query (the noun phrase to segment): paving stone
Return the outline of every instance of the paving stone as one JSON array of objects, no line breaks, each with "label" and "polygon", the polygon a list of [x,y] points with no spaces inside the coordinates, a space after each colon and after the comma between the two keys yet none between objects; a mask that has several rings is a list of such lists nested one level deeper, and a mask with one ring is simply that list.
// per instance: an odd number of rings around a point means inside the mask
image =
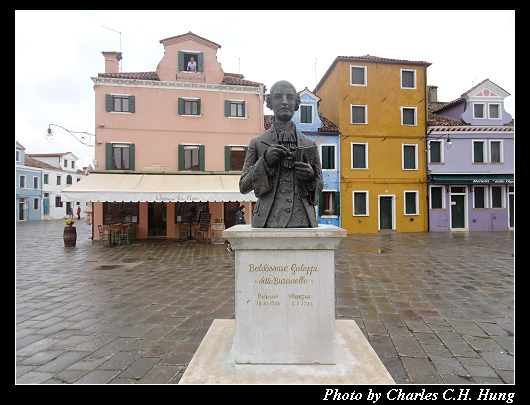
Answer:
[{"label": "paving stone", "polygon": [[[63,221],[37,221],[16,224],[16,335],[17,384],[41,383],[177,383],[213,319],[233,319],[235,315],[234,284],[234,257],[223,246],[162,239],[150,239],[111,249],[90,241],[90,227],[81,222],[77,224],[78,241],[75,249],[65,249],[62,240]],[[514,383],[514,267],[513,248],[514,232],[431,233],[406,233],[350,235],[342,241],[336,254],[335,274],[336,292],[336,318],[355,320],[397,383]],[[47,235],[37,239],[33,235]]]}]

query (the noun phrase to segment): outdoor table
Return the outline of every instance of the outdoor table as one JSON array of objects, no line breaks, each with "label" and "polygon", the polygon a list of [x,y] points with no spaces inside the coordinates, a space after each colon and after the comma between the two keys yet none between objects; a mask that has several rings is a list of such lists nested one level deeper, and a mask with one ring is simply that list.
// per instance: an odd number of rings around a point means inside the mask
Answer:
[{"label": "outdoor table", "polygon": [[123,228],[123,225],[104,225],[103,227],[103,231],[107,231],[108,233],[108,247],[112,247],[116,245],[117,244],[113,241],[114,237],[115,239],[114,232],[119,231]]},{"label": "outdoor table", "polygon": [[189,235],[187,239],[190,240],[196,239],[191,235],[193,235],[192,230],[192,226],[194,225],[198,225],[198,222],[196,221],[185,221],[187,222],[182,222],[182,224],[188,224],[189,226]]}]

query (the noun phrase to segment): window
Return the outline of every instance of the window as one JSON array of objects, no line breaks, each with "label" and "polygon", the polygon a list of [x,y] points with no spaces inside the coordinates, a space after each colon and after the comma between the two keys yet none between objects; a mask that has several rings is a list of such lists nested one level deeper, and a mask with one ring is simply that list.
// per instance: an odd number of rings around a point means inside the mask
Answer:
[{"label": "window", "polygon": [[106,143],[106,159],[105,166],[106,170],[135,170],[135,145],[130,143]]},{"label": "window", "polygon": [[414,89],[416,88],[416,70],[402,69],[401,70],[401,88],[405,88]]},{"label": "window", "polygon": [[205,156],[204,145],[183,145],[178,145],[178,163],[179,171],[204,171],[204,166]]},{"label": "window", "polygon": [[75,167],[75,161],[72,160],[71,163],[71,168],[74,169]]},{"label": "window", "polygon": [[495,104],[491,103],[488,105],[489,109],[489,118],[492,119],[501,119],[500,108],[500,104]]},{"label": "window", "polygon": [[486,193],[487,186],[474,186],[473,189],[474,196],[473,197],[473,208],[476,209],[480,209],[487,208]]},{"label": "window", "polygon": [[485,141],[473,141],[473,153],[472,160],[473,158],[473,163],[485,163],[484,154],[485,156]]},{"label": "window", "polygon": [[368,169],[368,143],[352,143],[351,160],[351,169]]},{"label": "window", "polygon": [[15,158],[16,162],[20,162],[21,160],[21,154],[19,150],[16,150],[15,153]]},{"label": "window", "polygon": [[61,185],[61,176],[59,175],[57,175],[56,181],[56,185]]},{"label": "window", "polygon": [[336,169],[335,162],[335,145],[321,145],[321,158],[322,170],[334,170]]},{"label": "window", "polygon": [[431,209],[445,209],[445,200],[444,195],[445,187],[443,186],[431,186],[430,190],[431,192],[431,196],[430,201]]},{"label": "window", "polygon": [[35,197],[33,199],[33,209],[35,210],[39,210],[40,208],[40,203],[39,205],[40,199]]},{"label": "window", "polygon": [[368,198],[369,192],[367,191],[353,191],[353,216],[368,216],[369,214]]},{"label": "window", "polygon": [[39,177],[34,176],[33,179],[33,189],[38,189],[39,187]]},{"label": "window", "polygon": [[340,196],[338,192],[334,191],[323,191],[319,196],[319,212],[320,216],[325,216],[323,215],[331,216],[331,215],[335,216],[339,216],[339,210]]},{"label": "window", "polygon": [[233,146],[225,146],[225,171],[241,171],[243,167],[247,149],[247,146],[242,146],[237,145]]},{"label": "window", "polygon": [[301,105],[300,108],[300,123],[311,124],[313,123],[313,106],[309,105]]},{"label": "window", "polygon": [[72,177],[71,175],[67,175],[66,180],[66,184],[68,185],[72,185]]},{"label": "window", "polygon": [[58,208],[63,207],[63,203],[60,196],[56,196],[55,199],[55,205],[56,209],[58,207],[60,207]]},{"label": "window", "polygon": [[350,85],[361,86],[366,86],[367,79],[366,72],[366,66],[350,66]]},{"label": "window", "polygon": [[178,114],[188,116],[201,116],[201,99],[193,98],[178,98]]},{"label": "window", "polygon": [[24,180],[26,180],[26,176],[24,175],[20,175],[19,178],[19,188],[25,188],[26,181]]},{"label": "window", "polygon": [[[196,65],[196,72],[204,72],[203,54],[202,52],[194,51],[178,51],[178,71],[187,71],[188,64],[191,60],[192,56]],[[190,72],[192,69],[190,66]]]},{"label": "window", "polygon": [[443,154],[442,141],[429,141],[429,159],[430,163],[443,163]]},{"label": "window", "polygon": [[416,107],[403,107],[401,108],[402,116],[402,125],[406,125],[415,126],[416,124]]},{"label": "window", "polygon": [[68,166],[68,162],[65,158],[63,161],[63,164],[66,169]]},{"label": "window", "polygon": [[367,106],[365,105],[351,105],[351,124],[367,124]]},{"label": "window", "polygon": [[492,208],[496,208],[498,209],[505,208],[504,197],[504,186],[491,186],[491,200]]},{"label": "window", "polygon": [[120,112],[135,113],[135,96],[131,95],[124,95],[106,94],[106,111],[111,112]]},{"label": "window", "polygon": [[48,183],[49,181],[49,176],[48,174],[44,174],[43,177],[43,183],[46,184],[50,184]]},{"label": "window", "polygon": [[203,212],[209,212],[209,202],[175,202],[175,223],[182,222],[198,222],[200,218],[200,214]]},{"label": "window", "polygon": [[418,191],[405,191],[404,193],[405,207],[404,206],[405,211],[405,215],[418,215]]},{"label": "window", "polygon": [[225,100],[225,116],[228,117],[245,117],[245,101],[243,100]]},{"label": "window", "polygon": [[497,141],[491,140],[490,143],[490,163],[503,163],[503,152],[502,141]]},{"label": "window", "polygon": [[476,119],[482,119],[486,118],[485,115],[485,104],[481,103],[474,103],[473,106],[473,118]]},{"label": "window", "polygon": [[403,144],[402,158],[403,170],[417,170],[417,145],[411,145]]}]

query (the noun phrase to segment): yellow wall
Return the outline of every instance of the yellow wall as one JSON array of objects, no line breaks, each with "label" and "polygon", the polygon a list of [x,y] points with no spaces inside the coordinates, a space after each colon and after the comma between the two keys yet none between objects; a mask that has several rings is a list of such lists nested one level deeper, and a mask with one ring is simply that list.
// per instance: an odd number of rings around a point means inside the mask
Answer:
[{"label": "yellow wall", "polygon": [[[319,108],[321,113],[340,126],[341,134],[341,210],[342,226],[350,233],[379,232],[379,196],[394,196],[394,220],[396,232],[415,232],[428,230],[428,222],[425,143],[426,102],[425,65],[393,64],[358,61],[338,61],[326,79],[318,86],[318,96],[322,98]],[[368,144],[368,169],[351,169],[351,142]],[[353,190],[369,192],[369,216],[353,216]],[[417,170],[403,170],[402,153],[403,144],[417,145]],[[405,215],[404,191],[418,191],[419,215]],[[350,65],[366,66],[366,86],[350,86]],[[368,124],[351,124],[351,104],[367,105]],[[401,69],[416,69],[416,89],[401,89]],[[416,107],[417,117],[416,126],[402,126],[401,121],[401,107]]]}]

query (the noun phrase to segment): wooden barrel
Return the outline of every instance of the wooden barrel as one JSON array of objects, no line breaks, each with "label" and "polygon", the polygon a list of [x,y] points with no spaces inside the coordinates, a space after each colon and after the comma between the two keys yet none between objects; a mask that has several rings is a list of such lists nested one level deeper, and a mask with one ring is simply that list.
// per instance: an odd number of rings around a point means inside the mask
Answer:
[{"label": "wooden barrel", "polygon": [[77,236],[76,232],[76,228],[72,226],[66,226],[64,229],[63,238],[65,247],[75,247],[76,245],[76,240]]},{"label": "wooden barrel", "polygon": [[222,236],[222,232],[225,228],[225,224],[223,223],[212,223],[210,228],[211,230],[211,243],[214,244],[224,244],[225,240]]}]

